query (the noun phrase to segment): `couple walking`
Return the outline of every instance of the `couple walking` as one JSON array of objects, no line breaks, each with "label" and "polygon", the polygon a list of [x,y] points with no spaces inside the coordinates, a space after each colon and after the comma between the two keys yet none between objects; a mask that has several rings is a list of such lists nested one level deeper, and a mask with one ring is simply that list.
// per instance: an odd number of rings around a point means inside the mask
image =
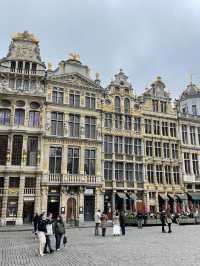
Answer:
[{"label": "couple walking", "polygon": [[121,212],[119,215],[118,211],[115,211],[113,215],[113,236],[118,236],[122,235],[120,234],[125,235],[125,217],[124,212]]},{"label": "couple walking", "polygon": [[[65,235],[65,228],[64,223],[61,216],[59,215],[56,220],[55,223],[52,219],[52,214],[48,214],[47,218],[45,213],[43,213],[39,216],[37,224],[37,231],[36,231],[38,238],[38,254],[39,256],[43,256],[44,254],[53,253],[54,251],[51,246],[51,236],[55,234],[56,244],[56,251],[60,250],[60,246],[62,237]],[[36,225],[34,221],[34,229],[36,229]]]}]

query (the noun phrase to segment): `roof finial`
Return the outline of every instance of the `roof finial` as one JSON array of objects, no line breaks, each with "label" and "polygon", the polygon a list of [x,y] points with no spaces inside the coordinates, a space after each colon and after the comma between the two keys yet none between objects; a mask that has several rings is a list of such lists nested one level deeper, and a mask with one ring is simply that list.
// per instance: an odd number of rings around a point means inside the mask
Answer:
[{"label": "roof finial", "polygon": [[193,78],[192,73],[190,73],[189,80],[190,85],[192,85],[193,84],[192,79]]}]

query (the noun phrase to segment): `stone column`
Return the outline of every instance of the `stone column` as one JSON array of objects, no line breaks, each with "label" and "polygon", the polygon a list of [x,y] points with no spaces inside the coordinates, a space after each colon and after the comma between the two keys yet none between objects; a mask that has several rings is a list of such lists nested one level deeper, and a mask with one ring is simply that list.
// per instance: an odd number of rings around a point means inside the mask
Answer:
[{"label": "stone column", "polygon": [[6,166],[10,166],[11,164],[12,149],[12,135],[8,135],[8,144],[7,148],[6,161]]},{"label": "stone column", "polygon": [[158,195],[158,191],[156,191],[156,205],[155,206],[156,212],[159,212],[159,206]]},{"label": "stone column", "polygon": [[79,208],[78,212],[79,216],[79,224],[83,224],[84,222],[84,188],[82,187],[80,187],[79,196]]},{"label": "stone column", "polygon": [[35,198],[34,209],[34,213],[36,213],[40,214],[41,212],[41,178],[40,176],[36,176],[36,183]]},{"label": "stone column", "polygon": [[41,189],[41,193],[42,191],[41,196],[41,212],[47,212],[48,197],[48,187],[46,186],[42,186]]},{"label": "stone column", "polygon": [[193,154],[189,153],[190,166],[190,170],[191,174],[194,174],[193,167],[192,159],[192,155]]},{"label": "stone column", "polygon": [[25,177],[26,176],[22,175],[20,177],[19,193],[18,200],[18,204],[17,217],[16,224],[19,225],[23,224],[23,213],[24,193],[25,181]]},{"label": "stone column", "polygon": [[81,146],[80,155],[80,174],[83,175],[84,175],[84,156],[85,158],[84,153],[85,153],[84,146]]},{"label": "stone column", "polygon": [[4,191],[2,201],[2,225],[6,225],[7,208],[8,196],[9,180],[9,176],[7,174],[4,178]]},{"label": "stone column", "polygon": [[28,136],[24,135],[23,134],[23,139],[22,154],[22,160],[21,164],[22,166],[26,166],[27,164],[27,158],[28,158],[27,154],[27,150]]},{"label": "stone column", "polygon": [[[66,194],[67,192],[67,188],[64,186],[61,187],[60,202],[60,207],[59,214],[60,212],[64,222],[65,221],[66,221],[67,203],[67,198]],[[62,213],[61,211],[63,207],[65,211],[65,212]]]}]

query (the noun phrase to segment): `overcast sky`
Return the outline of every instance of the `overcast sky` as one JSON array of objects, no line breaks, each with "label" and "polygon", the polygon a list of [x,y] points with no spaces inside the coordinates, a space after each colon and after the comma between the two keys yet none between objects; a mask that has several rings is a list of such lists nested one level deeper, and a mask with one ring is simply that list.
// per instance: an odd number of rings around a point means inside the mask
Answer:
[{"label": "overcast sky", "polygon": [[189,75],[193,73],[193,81],[198,85],[200,80],[200,0],[0,0],[1,19],[0,26],[0,57],[6,56],[11,34],[15,32],[20,32],[27,30],[35,34],[40,40],[41,55],[44,62],[51,61],[55,68],[60,60],[67,59],[70,52],[75,51],[80,53],[82,63],[91,67],[92,73],[99,72],[104,85],[108,84],[113,76],[121,67],[129,77],[137,94],[142,93],[145,87],[150,85],[156,76],[160,75],[170,91],[172,97],[177,97],[189,81]]}]

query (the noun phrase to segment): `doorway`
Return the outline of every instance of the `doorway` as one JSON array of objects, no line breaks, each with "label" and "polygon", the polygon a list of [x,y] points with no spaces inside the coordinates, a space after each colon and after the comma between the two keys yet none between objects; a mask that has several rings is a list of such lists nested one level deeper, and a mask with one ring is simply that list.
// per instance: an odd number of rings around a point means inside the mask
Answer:
[{"label": "doorway", "polygon": [[34,201],[24,201],[23,210],[23,223],[28,224],[28,223],[32,223],[34,212]]},{"label": "doorway", "polygon": [[71,221],[76,219],[76,200],[73,198],[69,198],[67,201],[67,222]]},{"label": "doorway", "polygon": [[84,200],[84,220],[87,221],[94,221],[94,217],[95,203],[95,197],[91,195],[89,196],[85,195]]},{"label": "doorway", "polygon": [[60,208],[59,204],[60,206],[59,202],[59,198],[56,197],[52,198],[50,196],[48,203],[47,209],[47,213],[52,213],[52,218],[55,219],[56,219],[59,214],[59,206]]}]

